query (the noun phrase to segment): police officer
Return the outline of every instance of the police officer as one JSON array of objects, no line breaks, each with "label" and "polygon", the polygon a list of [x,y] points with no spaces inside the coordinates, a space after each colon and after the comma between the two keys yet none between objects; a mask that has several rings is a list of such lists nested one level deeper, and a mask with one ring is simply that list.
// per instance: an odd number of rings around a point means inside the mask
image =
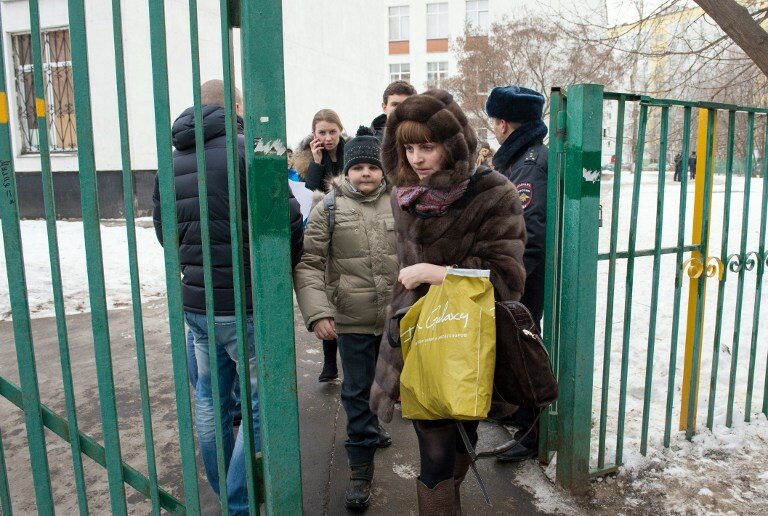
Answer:
[{"label": "police officer", "polygon": [[[532,89],[514,85],[494,88],[487,99],[486,110],[491,120],[495,136],[500,146],[493,158],[493,166],[516,186],[524,212],[527,237],[524,260],[527,275],[524,294],[520,301],[526,306],[539,326],[543,315],[545,264],[545,256],[548,147],[542,142],[548,131],[542,119],[545,97]],[[536,456],[538,447],[538,428],[535,422],[536,413],[532,408],[522,407],[505,421],[521,428],[514,436],[519,442],[513,449],[497,457],[501,462],[519,462]]]}]

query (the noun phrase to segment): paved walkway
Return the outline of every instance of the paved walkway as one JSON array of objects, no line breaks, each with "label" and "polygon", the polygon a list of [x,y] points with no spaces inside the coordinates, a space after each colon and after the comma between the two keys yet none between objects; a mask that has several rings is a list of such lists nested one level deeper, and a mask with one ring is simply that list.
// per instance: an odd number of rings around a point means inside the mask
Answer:
[{"label": "paved walkway", "polygon": [[[349,472],[343,443],[345,437],[345,416],[339,400],[340,383],[317,383],[321,359],[319,341],[297,324],[296,355],[300,413],[304,510],[306,515],[345,514],[342,498]],[[182,498],[176,417],[167,334],[167,316],[164,302],[148,302],[143,305],[157,467],[161,487]],[[109,313],[113,363],[123,460],[146,474],[146,459],[136,367],[131,310],[116,310]],[[416,514],[415,477],[418,471],[418,450],[412,425],[397,414],[388,426],[395,444],[377,454],[373,503],[367,515]],[[90,319],[89,313],[67,316],[69,340],[80,430],[102,442]],[[464,485],[462,496],[466,514],[536,514],[531,495],[513,482],[516,468],[485,460],[479,466],[493,502],[492,508],[485,505],[477,481],[470,475]],[[32,479],[22,412],[0,396],[0,422],[15,514],[35,513]],[[34,345],[42,401],[61,414],[65,412],[55,319],[33,320]],[[77,512],[69,444],[47,431],[48,458],[57,513],[72,514]],[[103,468],[85,458],[85,475],[90,509],[93,514],[109,512],[107,479]],[[11,322],[0,322],[0,375],[19,383]],[[217,514],[217,502],[198,464],[201,503],[205,514]],[[496,426],[483,424],[480,429],[481,445],[501,442],[509,434]],[[143,496],[128,486],[126,493],[131,513],[146,514],[150,508]]]}]

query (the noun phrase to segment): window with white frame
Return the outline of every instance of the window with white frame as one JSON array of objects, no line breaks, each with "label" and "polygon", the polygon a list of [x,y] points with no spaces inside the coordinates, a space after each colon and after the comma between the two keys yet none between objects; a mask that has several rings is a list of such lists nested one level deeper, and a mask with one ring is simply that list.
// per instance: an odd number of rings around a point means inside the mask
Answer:
[{"label": "window with white frame", "polygon": [[410,63],[397,63],[395,64],[389,64],[390,76],[390,82],[401,80],[410,82]]},{"label": "window with white frame", "polygon": [[[46,30],[41,34],[44,93],[45,97],[43,102],[46,115],[48,140],[50,152],[73,152],[77,150],[77,145],[73,91],[73,84],[69,29]],[[34,78],[34,70],[31,34],[13,34],[12,41],[14,73],[21,141],[21,153],[40,153],[40,136],[38,122]]]},{"label": "window with white frame", "polygon": [[466,0],[466,19],[472,28],[481,34],[487,34],[489,27],[489,15],[488,0]]},{"label": "window with white frame", "polygon": [[427,83],[428,87],[440,87],[442,82],[448,75],[448,61],[442,61],[438,62],[427,62]]},{"label": "window with white frame", "polygon": [[448,2],[442,2],[440,3],[433,3],[427,4],[427,39],[443,39],[448,38],[449,33],[448,22]]},{"label": "window with white frame", "polygon": [[409,6],[396,6],[392,7],[389,7],[389,41],[405,41],[409,40]]}]

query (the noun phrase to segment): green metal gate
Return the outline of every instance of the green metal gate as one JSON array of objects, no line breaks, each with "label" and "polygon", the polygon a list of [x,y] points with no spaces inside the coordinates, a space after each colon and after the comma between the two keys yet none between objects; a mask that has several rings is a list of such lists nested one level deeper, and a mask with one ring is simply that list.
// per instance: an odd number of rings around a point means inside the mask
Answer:
[{"label": "green metal gate", "polygon": [[[545,338],[555,360],[561,387],[560,401],[543,417],[540,459],[547,461],[557,452],[557,482],[575,491],[586,491],[591,477],[614,472],[624,461],[625,448],[646,455],[650,447],[668,447],[675,436],[673,424],[691,440],[700,418],[711,431],[717,424],[731,426],[737,413],[746,420],[768,415],[767,317],[761,317],[761,297],[768,257],[766,242],[768,149],[766,108],[660,99],[605,91],[601,85],[582,84],[553,90],[551,100],[549,172]],[[606,137],[616,142],[613,166],[601,172],[603,143]],[[676,165],[671,156],[680,152],[683,168],[680,184],[666,180]],[[695,181],[688,175],[688,157],[696,150]],[[629,108],[636,114],[636,131],[625,129]],[[725,162],[724,175],[714,175],[716,158]],[[741,177],[734,170],[735,158],[745,162]],[[624,156],[624,141],[637,142]],[[691,126],[698,121],[695,137]]]},{"label": "green metal gate", "polygon": [[[129,141],[122,20],[121,9],[135,7],[112,0],[117,96],[132,304],[147,471],[140,471],[123,461],[106,299],[98,199],[88,60],[85,1],[68,0],[80,184],[95,360],[101,416],[101,439],[92,438],[79,431],[74,389],[77,373],[73,374],[62,290],[62,265],[59,254],[51,163],[47,131],[38,130],[50,261],[66,414],[58,414],[41,403],[27,291],[11,141],[3,43],[0,37],[0,214],[12,312],[13,333],[20,380],[19,385],[0,375],[0,394],[23,411],[38,513],[53,514],[54,505],[45,428],[67,441],[71,447],[72,471],[80,514],[89,513],[83,455],[107,469],[111,513],[127,513],[126,484],[151,501],[153,515],[163,510],[176,513],[200,514],[200,505],[186,356],[172,162],[169,89],[165,7],[163,0],[149,0],[152,78],[159,179],[162,209],[168,316],[181,465],[178,477],[183,485],[183,499],[174,498],[159,484],[151,407],[152,387],[148,381],[134,214],[134,188]],[[251,253],[255,336],[257,349],[262,449],[255,453],[250,403],[242,404],[250,514],[259,514],[262,502],[268,514],[300,514],[301,486],[288,225],[288,187],[285,177],[285,121],[281,1],[220,1],[220,31],[226,102],[228,167],[241,394],[247,400],[250,396],[246,318],[244,253]],[[241,198],[234,110],[234,28],[239,27],[247,143],[247,198]],[[39,0],[29,0],[37,123],[47,128],[41,40]],[[213,332],[212,282],[204,149],[198,145],[197,152],[209,331]],[[197,0],[189,0],[190,46],[197,139],[202,140]],[[11,490],[0,432],[0,513],[12,515]],[[224,468],[219,392],[215,392],[218,468]],[[240,206],[247,201],[249,225],[242,227]],[[211,353],[212,384],[217,387],[216,353]],[[251,249],[243,249],[242,232],[248,231]],[[227,513],[225,496],[221,508]]]}]

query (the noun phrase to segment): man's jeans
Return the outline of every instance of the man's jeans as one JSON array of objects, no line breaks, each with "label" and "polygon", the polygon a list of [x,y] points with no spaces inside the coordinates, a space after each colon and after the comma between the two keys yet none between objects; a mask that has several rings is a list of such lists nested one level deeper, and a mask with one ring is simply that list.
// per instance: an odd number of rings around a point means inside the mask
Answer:
[{"label": "man's jeans", "polygon": [[377,417],[369,407],[370,391],[374,378],[378,349],[381,337],[370,334],[358,334],[346,333],[338,335],[338,347],[344,375],[341,390],[341,401],[347,415],[347,438],[345,445],[350,465],[358,465],[372,462],[379,442],[379,426]]},{"label": "man's jeans", "polygon": [[[237,347],[236,320],[234,316],[215,316],[215,336],[218,362],[219,392],[223,394],[221,398],[221,408],[225,465],[227,469],[227,494],[230,511],[234,514],[248,514],[248,500],[242,430],[234,439],[232,412],[234,408],[234,400],[232,394],[233,386],[237,379]],[[212,392],[208,334],[205,314],[185,312],[186,321],[193,334],[198,377],[195,389],[195,418],[198,440],[207,478],[214,491],[219,496],[219,479],[216,454],[214,417],[214,402]],[[257,362],[254,343],[252,317],[248,315],[247,328],[249,351],[249,365],[251,386],[255,451],[260,451],[259,416],[257,385]]]},{"label": "man's jeans", "polygon": [[[194,340],[194,335],[191,329],[188,329],[187,336],[187,345],[186,349],[187,353],[188,373],[190,383],[194,391],[197,383],[198,374]],[[236,414],[240,414],[240,387],[239,376],[236,376],[232,393],[234,397],[235,409]]]}]

